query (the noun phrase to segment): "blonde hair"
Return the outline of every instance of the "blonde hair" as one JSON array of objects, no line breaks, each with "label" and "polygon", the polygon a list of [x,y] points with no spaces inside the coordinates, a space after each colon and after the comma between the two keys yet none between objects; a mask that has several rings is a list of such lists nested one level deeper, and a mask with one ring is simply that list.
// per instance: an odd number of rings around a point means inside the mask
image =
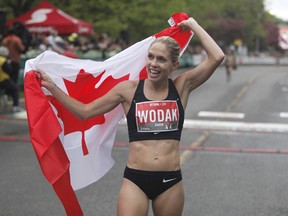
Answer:
[{"label": "blonde hair", "polygon": [[177,41],[171,37],[167,36],[163,36],[156,39],[156,40],[151,43],[150,47],[157,43],[162,43],[166,45],[166,46],[169,50],[171,55],[171,59],[173,63],[177,61],[178,61],[180,53],[180,47]]}]

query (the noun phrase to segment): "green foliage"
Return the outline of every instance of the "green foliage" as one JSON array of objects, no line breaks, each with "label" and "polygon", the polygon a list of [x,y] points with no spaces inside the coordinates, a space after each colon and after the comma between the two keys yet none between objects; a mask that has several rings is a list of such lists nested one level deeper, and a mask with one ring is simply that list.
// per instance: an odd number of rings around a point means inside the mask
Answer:
[{"label": "green foliage", "polygon": [[[163,1],[157,0],[108,0],[50,0],[48,1],[67,13],[75,17],[86,21],[92,23],[97,34],[106,33],[111,37],[116,38],[124,31],[129,33],[130,42],[133,43],[153,34],[163,29],[169,27],[167,21],[173,13],[181,11],[193,16],[215,39],[223,44],[229,45],[239,38],[251,49],[254,49],[256,39],[261,39],[264,43],[270,31],[266,31],[265,26],[266,21],[273,22],[280,22],[264,10],[264,0],[219,0],[215,1],[209,0],[167,0]],[[0,3],[0,8],[7,8],[7,19],[20,15],[41,2],[41,0],[2,0]],[[197,44],[197,38],[195,37],[192,42]]]},{"label": "green foliage", "polygon": [[6,9],[8,17],[8,18],[12,18],[20,15],[25,11],[29,10],[32,6],[33,5],[33,1],[23,0],[2,0],[0,3],[0,8],[2,8]]}]

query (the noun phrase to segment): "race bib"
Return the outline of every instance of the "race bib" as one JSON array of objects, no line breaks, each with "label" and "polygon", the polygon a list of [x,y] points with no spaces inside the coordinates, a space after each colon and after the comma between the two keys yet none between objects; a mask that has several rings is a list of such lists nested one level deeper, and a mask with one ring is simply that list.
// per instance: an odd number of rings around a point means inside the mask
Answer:
[{"label": "race bib", "polygon": [[175,101],[150,101],[146,102],[136,103],[136,120],[137,128],[138,132],[156,132],[173,131],[178,129],[179,116],[179,112],[177,102]]}]

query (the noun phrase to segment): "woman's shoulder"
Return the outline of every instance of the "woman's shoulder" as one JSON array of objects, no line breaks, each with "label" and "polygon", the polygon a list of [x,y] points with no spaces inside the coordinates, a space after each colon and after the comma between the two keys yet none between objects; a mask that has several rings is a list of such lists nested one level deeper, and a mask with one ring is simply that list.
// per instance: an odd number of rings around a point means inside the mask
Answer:
[{"label": "woman's shoulder", "polygon": [[137,87],[139,82],[139,80],[124,80],[126,81],[122,81],[118,84],[117,84],[113,90],[114,94],[120,95],[124,100],[124,101],[128,103],[124,103],[125,110],[128,110],[131,104],[131,102],[135,93]]},{"label": "woman's shoulder", "polygon": [[136,87],[137,88],[139,81],[140,80],[125,80],[120,82],[115,86],[114,90],[121,92],[134,91],[135,91]]},{"label": "woman's shoulder", "polygon": [[121,87],[132,88],[133,88],[138,85],[139,81],[140,80],[123,80],[125,81],[121,81],[117,86]]}]

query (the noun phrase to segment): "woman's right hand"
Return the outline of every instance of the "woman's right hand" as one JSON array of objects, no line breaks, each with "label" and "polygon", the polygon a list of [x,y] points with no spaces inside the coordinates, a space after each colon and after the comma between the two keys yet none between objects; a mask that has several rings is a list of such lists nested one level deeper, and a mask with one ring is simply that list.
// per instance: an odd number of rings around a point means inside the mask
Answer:
[{"label": "woman's right hand", "polygon": [[41,82],[41,86],[46,88],[46,89],[50,91],[51,90],[56,87],[56,85],[53,81],[45,72],[38,70],[34,72],[37,74],[36,75],[40,78]]}]

